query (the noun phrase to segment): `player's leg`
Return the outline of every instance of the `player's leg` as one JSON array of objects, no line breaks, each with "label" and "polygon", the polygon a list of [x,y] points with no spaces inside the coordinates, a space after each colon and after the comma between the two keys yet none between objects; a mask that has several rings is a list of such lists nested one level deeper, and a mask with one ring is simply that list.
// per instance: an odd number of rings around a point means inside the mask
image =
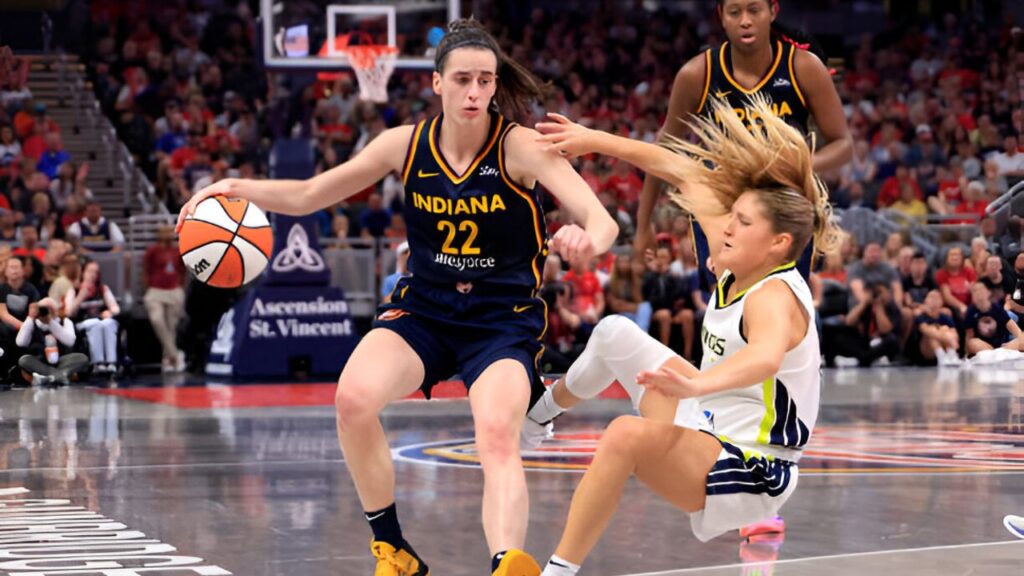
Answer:
[{"label": "player's leg", "polygon": [[485,535],[492,557],[513,550],[521,550],[524,545],[528,522],[529,498],[519,445],[520,429],[531,398],[531,375],[520,360],[505,357],[489,364],[472,383],[469,394],[474,423],[476,444],[484,474],[484,490],[482,506],[482,521]]},{"label": "player's leg", "polygon": [[683,511],[694,512],[704,508],[706,479],[721,451],[721,445],[717,439],[705,433],[643,418],[624,416],[615,420],[604,433],[593,461],[574,493],[566,526],[554,556],[545,569],[544,576],[572,575],[594,547],[613,515],[628,479],[634,474],[654,491]]},{"label": "player's leg", "polygon": [[[636,373],[645,370],[655,370],[665,365],[687,376],[695,376],[700,372],[693,365],[653,338],[628,319],[614,315],[602,319],[594,329],[584,351],[570,368],[566,375],[558,380],[530,410],[526,426],[529,431],[537,429],[570,408],[585,400],[596,397],[617,380],[628,393],[633,404],[646,417],[672,422],[679,401],[648,393],[635,383]],[[530,438],[523,438],[526,446],[536,445],[533,433]]]},{"label": "player's leg", "polygon": [[416,392],[424,380],[425,369],[420,357],[403,338],[391,330],[378,328],[370,331],[359,343],[346,364],[340,377],[335,399],[339,442],[362,505],[374,534],[373,552],[380,563],[393,564],[402,567],[394,574],[427,574],[426,569],[405,542],[399,526],[395,504],[395,475],[390,451],[379,416],[384,407],[392,401]]}]

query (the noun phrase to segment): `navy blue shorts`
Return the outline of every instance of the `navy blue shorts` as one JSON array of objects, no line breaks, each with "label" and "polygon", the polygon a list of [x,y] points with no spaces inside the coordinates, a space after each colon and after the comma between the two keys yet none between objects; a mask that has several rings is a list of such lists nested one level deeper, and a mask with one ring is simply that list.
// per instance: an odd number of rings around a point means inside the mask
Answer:
[{"label": "navy blue shorts", "polygon": [[458,292],[454,285],[450,287],[431,285],[404,277],[396,285],[391,302],[380,307],[372,328],[386,328],[400,335],[417,354],[424,365],[425,373],[421,388],[428,399],[432,387],[438,382],[459,374],[468,389],[491,364],[504,359],[518,360],[527,371],[531,385],[530,407],[545,390],[537,365],[543,347],[542,340],[546,327],[547,309],[542,299],[532,297],[532,290],[521,287],[485,288],[476,286],[467,293]]}]

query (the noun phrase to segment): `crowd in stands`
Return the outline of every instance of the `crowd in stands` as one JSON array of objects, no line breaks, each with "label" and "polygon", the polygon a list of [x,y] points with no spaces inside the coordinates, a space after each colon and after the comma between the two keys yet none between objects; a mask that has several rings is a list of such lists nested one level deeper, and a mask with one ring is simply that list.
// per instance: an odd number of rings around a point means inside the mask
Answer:
[{"label": "crowd in stands", "polygon": [[[1024,52],[1008,23],[975,21],[964,15],[942,17],[864,40],[839,55],[847,63],[836,82],[854,140],[855,158],[839,172],[825,175],[837,210],[865,209],[901,215],[909,227],[933,220],[979,229],[974,244],[942,246],[937,259],[924,257],[909,242],[909,233],[896,234],[881,246],[848,237],[842,253],[825,256],[813,278],[826,359],[869,364],[880,359],[926,363],[971,355],[986,346],[999,347],[1018,333],[995,309],[1019,319],[1024,309],[1012,298],[1024,271],[1020,216],[998,222],[985,216],[988,205],[1024,178],[1024,111],[1019,83],[1024,70]],[[361,103],[354,77],[266,73],[257,62],[256,23],[251,2],[222,2],[215,9],[202,2],[96,0],[90,4],[91,43],[85,58],[97,97],[138,164],[144,168],[172,213],[196,191],[223,176],[266,177],[270,144],[278,137],[307,136],[315,142],[317,172],[347,161],[385,128],[418,121],[440,112],[426,73],[398,69],[392,77],[387,105]],[[691,16],[675,12],[620,11],[610,8],[585,14],[536,8],[525,22],[488,21],[507,52],[551,83],[552,91],[522,122],[530,126],[547,111],[559,112],[595,127],[651,142],[657,139],[676,71],[688,58],[724,39],[712,12]],[[577,169],[621,227],[620,243],[613,252],[571,267],[551,256],[543,274],[550,312],[547,369],[563,369],[585,343],[589,328],[606,313],[624,314],[690,359],[700,354],[700,325],[709,292],[699,281],[688,218],[663,195],[655,208],[658,245],[654,252],[635,259],[629,250],[644,176],[626,164],[599,156],[578,159]],[[41,105],[24,98],[4,105],[0,118],[0,239],[30,250],[40,241],[49,247],[23,261],[45,289],[56,277],[67,254],[83,257],[85,239],[123,240],[115,224],[104,219],[84,182],[89,166],[61,152],[60,129]],[[319,214],[321,236],[335,238],[335,248],[347,249],[355,238],[402,239],[405,235],[401,181],[393,178]],[[152,257],[152,295],[145,300],[163,348],[164,366],[179,366],[180,356],[170,335],[181,312],[177,299],[183,275],[168,253]],[[545,195],[550,233],[567,220]],[[109,365],[99,327],[96,332],[94,364]],[[89,292],[98,303],[103,292]]]}]

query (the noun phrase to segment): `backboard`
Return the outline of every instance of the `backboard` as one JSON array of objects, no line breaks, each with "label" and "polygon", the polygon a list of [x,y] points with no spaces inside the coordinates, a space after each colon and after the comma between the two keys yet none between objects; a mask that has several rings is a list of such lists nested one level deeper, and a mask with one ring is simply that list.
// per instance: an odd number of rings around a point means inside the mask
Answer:
[{"label": "backboard", "polygon": [[445,29],[448,23],[460,17],[460,0],[261,0],[261,48],[264,65],[273,70],[302,70],[333,71],[350,70],[352,66],[342,50],[346,44],[386,44],[399,47],[396,68],[431,70],[433,66],[433,52],[428,39],[433,28]]}]

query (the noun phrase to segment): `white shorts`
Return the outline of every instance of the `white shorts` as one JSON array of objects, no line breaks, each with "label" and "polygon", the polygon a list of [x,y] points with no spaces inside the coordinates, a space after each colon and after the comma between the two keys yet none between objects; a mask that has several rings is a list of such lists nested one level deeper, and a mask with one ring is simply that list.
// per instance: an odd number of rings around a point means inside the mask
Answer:
[{"label": "white shorts", "polygon": [[690,515],[691,527],[697,539],[705,542],[726,532],[774,517],[796,488],[798,479],[798,465],[790,462],[758,455],[745,458],[742,449],[720,439],[723,447],[716,462],[707,478],[705,508]]},{"label": "white shorts", "polygon": [[722,445],[718,458],[707,478],[705,508],[690,515],[692,532],[700,541],[705,542],[727,532],[774,517],[796,488],[798,477],[798,467],[796,463],[776,458],[771,459],[754,451],[745,458],[743,449],[730,443],[715,435],[708,417],[693,399],[680,401],[674,423],[679,426],[700,430],[716,437]]}]

